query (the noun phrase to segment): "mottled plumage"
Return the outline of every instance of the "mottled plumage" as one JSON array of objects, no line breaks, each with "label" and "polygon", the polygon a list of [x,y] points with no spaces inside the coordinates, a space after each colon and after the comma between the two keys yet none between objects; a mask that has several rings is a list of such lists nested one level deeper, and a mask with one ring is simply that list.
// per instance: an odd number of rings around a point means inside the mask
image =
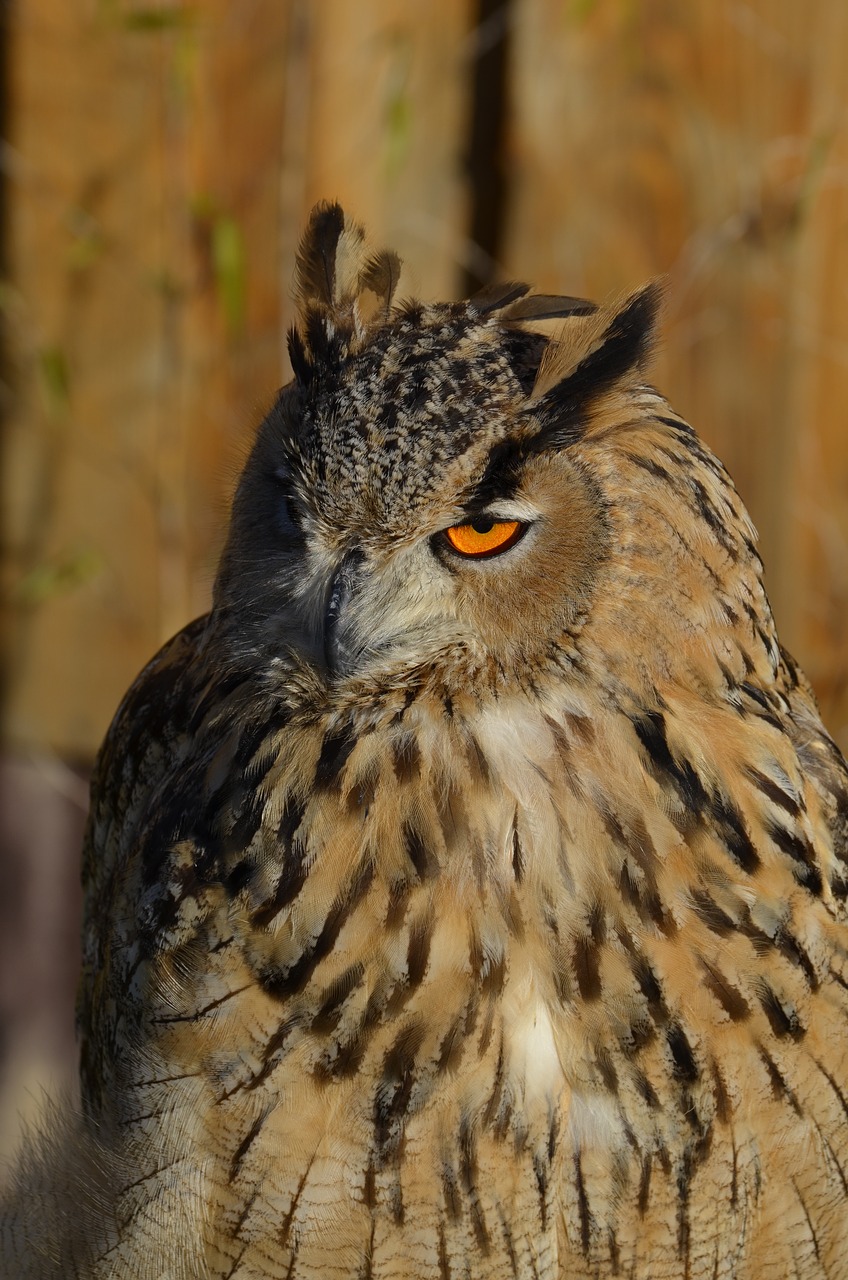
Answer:
[{"label": "mottled plumage", "polygon": [[[239,486],[211,612],[176,636],[140,675],[117,714],[98,763],[86,857],[85,971],[79,1004],[85,1132],[96,1133],[109,1184],[87,1215],[99,1228],[51,1245],[64,1264],[14,1274],[320,1280],[563,1280],[604,1277],[766,1280],[848,1277],[848,777],[803,677],[777,641],[750,520],[723,466],[644,378],[659,292],[652,286],[608,308],[508,285],[457,305],[398,302],[398,258],[367,253],[361,232],[333,205],[313,212],[297,268],[299,319],[290,344],[295,375],[263,425]],[[460,525],[485,538],[492,523],[517,531],[503,554],[459,555],[444,532]],[[25,1230],[6,1226],[7,1255]]]}]

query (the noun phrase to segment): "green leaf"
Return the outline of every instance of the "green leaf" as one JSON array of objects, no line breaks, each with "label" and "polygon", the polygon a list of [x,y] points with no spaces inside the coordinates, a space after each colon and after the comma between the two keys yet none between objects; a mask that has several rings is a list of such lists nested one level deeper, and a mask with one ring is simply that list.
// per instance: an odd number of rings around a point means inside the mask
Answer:
[{"label": "green leaf", "polygon": [[244,238],[236,221],[229,215],[221,214],[215,217],[212,226],[212,258],[218,297],[230,337],[238,337],[244,329],[246,285],[246,259]]},{"label": "green leaf", "polygon": [[122,23],[129,30],[139,32],[157,32],[183,28],[193,21],[194,16],[188,8],[170,7],[150,7],[136,9],[122,15]]},{"label": "green leaf", "polygon": [[75,589],[99,575],[103,568],[103,561],[97,553],[90,549],[80,549],[53,562],[39,565],[28,572],[18,584],[14,595],[20,604],[31,607],[39,606],[59,595]]},{"label": "green leaf", "polygon": [[67,362],[63,351],[57,346],[42,348],[38,355],[38,369],[49,413],[54,416],[59,416],[67,410],[69,402],[69,379]]}]

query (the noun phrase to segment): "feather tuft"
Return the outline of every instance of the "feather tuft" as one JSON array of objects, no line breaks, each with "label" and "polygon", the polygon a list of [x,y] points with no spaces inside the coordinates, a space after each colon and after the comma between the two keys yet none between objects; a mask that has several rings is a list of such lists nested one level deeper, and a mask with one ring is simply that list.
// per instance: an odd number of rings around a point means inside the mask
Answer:
[{"label": "feather tuft", "polygon": [[527,283],[507,281],[486,286],[474,295],[468,302],[469,309],[481,315],[486,315],[500,311],[529,292],[530,287]]},{"label": "feather tuft", "polygon": [[588,313],[577,313],[581,319],[564,327],[545,350],[531,397],[540,407],[542,401],[549,401],[552,408],[564,401],[582,405],[596,398],[617,381],[644,365],[655,340],[656,321],[663,295],[661,282],[653,281],[620,302]]},{"label": "feather tuft", "polygon": [[565,295],[561,296],[533,293],[519,299],[506,309],[499,318],[503,324],[515,325],[527,322],[541,321],[594,314],[598,309],[597,305],[589,300]]},{"label": "feather tuft", "polygon": [[313,209],[297,253],[295,272],[295,293],[299,308],[304,311],[312,302],[328,307],[332,306],[335,296],[336,282],[336,257],[340,240],[345,229],[345,214],[338,203],[321,203]]},{"label": "feather tuft", "polygon": [[316,365],[337,364],[359,349],[372,329],[390,320],[402,266],[401,260],[395,252],[387,251],[369,255],[363,230],[357,223],[350,221],[338,203],[321,203],[313,209],[297,254],[295,276],[296,321],[288,339],[289,352],[296,379],[302,385],[309,385]]},{"label": "feather tuft", "polygon": [[364,265],[359,279],[359,310],[362,321],[367,324],[374,320],[388,321],[402,269],[402,261],[394,251],[385,250],[372,256]]}]

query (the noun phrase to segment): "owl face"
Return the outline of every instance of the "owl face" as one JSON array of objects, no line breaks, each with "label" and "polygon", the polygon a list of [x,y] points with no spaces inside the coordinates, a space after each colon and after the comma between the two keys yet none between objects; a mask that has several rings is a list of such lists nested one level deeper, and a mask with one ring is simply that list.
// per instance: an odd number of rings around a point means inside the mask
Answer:
[{"label": "owl face", "polygon": [[[360,231],[334,205],[317,210],[301,248],[298,275],[300,319],[289,340],[295,376],[262,426],[236,495],[230,538],[216,586],[216,605],[239,648],[307,671],[328,686],[380,690],[410,681],[412,671],[439,671],[443,686],[524,687],[587,660],[634,686],[684,666],[680,679],[703,684],[704,637],[710,636],[712,666],[721,662],[722,637],[714,623],[724,581],[731,597],[762,592],[757,582],[733,578],[753,531],[721,466],[640,378],[652,336],[659,295],[651,286],[606,310],[572,298],[548,298],[517,284],[460,304],[393,304],[399,265],[393,255],[366,256]],[[695,529],[691,545],[673,536],[674,527]]]},{"label": "owl face", "polygon": [[335,680],[391,677],[451,653],[468,663],[515,670],[516,660],[538,659],[552,635],[567,634],[585,612],[608,541],[603,501],[590,475],[562,449],[539,447],[543,424],[528,401],[528,369],[535,376],[545,343],[537,335],[512,333],[466,306],[410,307],[378,331],[367,346],[316,372],[306,387],[297,381],[284,391],[274,413],[264,425],[237,499],[234,521],[242,575],[247,571],[254,592],[241,607],[242,619],[259,614],[281,644]]}]

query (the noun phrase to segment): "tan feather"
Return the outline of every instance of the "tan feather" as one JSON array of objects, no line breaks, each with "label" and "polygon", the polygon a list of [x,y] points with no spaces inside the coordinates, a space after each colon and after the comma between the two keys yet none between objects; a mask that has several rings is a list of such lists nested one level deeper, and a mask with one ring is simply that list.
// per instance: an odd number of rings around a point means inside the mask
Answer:
[{"label": "tan feather", "polygon": [[662,288],[660,282],[652,282],[633,293],[608,303],[589,314],[578,314],[575,320],[566,322],[552,339],[543,355],[532,394],[532,400],[541,399],[557,385],[567,380],[606,348],[612,354],[612,347],[620,341],[624,347],[627,367],[639,366],[645,362],[653,345],[657,312],[661,302]]}]

